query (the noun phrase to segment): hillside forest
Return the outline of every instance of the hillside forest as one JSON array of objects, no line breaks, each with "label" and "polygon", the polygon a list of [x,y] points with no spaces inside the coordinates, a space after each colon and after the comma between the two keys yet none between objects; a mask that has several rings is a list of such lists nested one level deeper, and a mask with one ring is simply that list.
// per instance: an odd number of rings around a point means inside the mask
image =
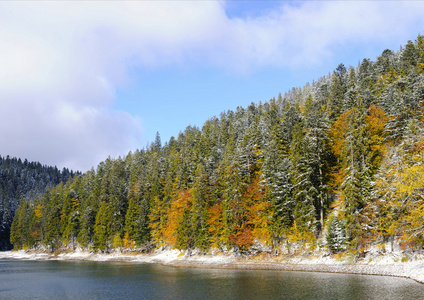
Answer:
[{"label": "hillside forest", "polygon": [[4,157],[0,157],[0,250],[4,250],[11,249],[10,236],[10,230],[16,209],[22,201],[28,201],[37,197],[45,192],[47,187],[52,187],[58,185],[61,181],[65,182],[70,178],[74,176],[74,172],[66,168],[61,171],[56,168],[42,165],[38,162],[30,162],[26,159],[23,161],[17,158],[12,158],[8,156]]},{"label": "hillside forest", "polygon": [[11,228],[11,241],[16,249],[39,247],[53,251],[57,249],[81,247],[85,249],[107,251],[116,248],[140,251],[169,248],[205,252],[219,250],[246,253],[259,249],[280,252],[293,246],[306,249],[325,248],[332,252],[363,253],[372,246],[381,245],[389,251],[395,246],[418,251],[424,245],[424,36],[419,35],[415,41],[409,41],[397,51],[385,49],[375,61],[364,59],[355,67],[338,66],[333,72],[299,88],[295,88],[265,103],[253,103],[245,108],[239,107],[234,111],[229,110],[207,120],[201,128],[190,126],[163,144],[158,133],[156,140],[145,148],[128,153],[125,157],[109,158],[87,172],[72,177],[21,203],[15,214]]}]

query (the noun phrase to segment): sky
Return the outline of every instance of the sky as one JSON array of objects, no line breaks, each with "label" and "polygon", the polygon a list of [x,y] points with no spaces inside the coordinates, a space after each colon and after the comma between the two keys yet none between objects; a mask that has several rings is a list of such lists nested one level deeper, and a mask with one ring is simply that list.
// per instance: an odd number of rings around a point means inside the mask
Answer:
[{"label": "sky", "polygon": [[330,73],[340,64],[356,67],[363,58],[374,60],[386,49],[397,50],[409,40],[414,41],[419,34],[424,34],[424,1],[232,1],[0,1],[0,155],[22,158],[61,168],[66,167],[74,170],[87,171],[108,157],[124,156],[130,151],[144,148],[154,140],[158,131],[163,144],[190,125],[201,128],[205,121],[225,111],[247,106],[251,103],[263,102]]}]

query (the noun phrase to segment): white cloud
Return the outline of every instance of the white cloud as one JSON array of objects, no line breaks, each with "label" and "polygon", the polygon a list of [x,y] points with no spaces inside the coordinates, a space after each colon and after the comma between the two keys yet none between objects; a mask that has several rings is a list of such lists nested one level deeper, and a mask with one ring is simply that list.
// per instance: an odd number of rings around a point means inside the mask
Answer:
[{"label": "white cloud", "polygon": [[[280,9],[268,15],[246,20],[241,19],[231,20],[229,27],[230,35],[227,40],[229,46],[234,52],[228,59],[248,69],[264,66],[275,66],[297,68],[319,63],[332,57],[344,47],[347,48],[359,45],[380,45],[395,40],[399,40],[405,43],[405,36],[409,36],[414,29],[414,36],[424,29],[424,20],[421,15],[424,8],[424,2],[372,1],[307,1],[295,6],[284,1]],[[224,63],[228,65],[228,60]]]},{"label": "white cloud", "polygon": [[279,10],[254,18],[230,20],[225,13],[226,2],[192,1],[177,2],[155,1],[131,1],[127,2],[97,1],[68,1],[22,2],[0,2],[0,132],[2,139],[0,154],[25,157],[45,163],[85,170],[109,155],[115,156],[139,146],[142,134],[140,117],[114,110],[115,90],[131,81],[130,75],[133,68],[159,68],[170,65],[195,67],[200,64],[204,67],[219,67],[230,72],[253,72],[259,68],[271,66],[286,68],[295,68],[322,63],[343,47],[350,47],[358,44],[379,43],[395,38],[402,40],[415,27],[418,32],[424,30],[424,2],[309,1],[294,5],[283,1]]}]

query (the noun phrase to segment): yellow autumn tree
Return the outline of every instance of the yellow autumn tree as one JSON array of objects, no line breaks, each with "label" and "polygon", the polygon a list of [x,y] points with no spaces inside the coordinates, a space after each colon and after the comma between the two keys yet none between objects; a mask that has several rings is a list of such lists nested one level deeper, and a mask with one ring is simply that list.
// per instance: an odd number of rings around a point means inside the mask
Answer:
[{"label": "yellow autumn tree", "polygon": [[225,241],[224,234],[223,210],[222,202],[218,202],[211,206],[208,210],[208,219],[207,217],[208,231],[212,248],[218,249],[221,248]]},{"label": "yellow autumn tree", "polygon": [[377,170],[381,163],[382,158],[386,150],[386,146],[384,140],[385,136],[386,136],[385,132],[386,122],[390,119],[385,113],[381,107],[376,105],[372,104],[369,109],[368,114],[366,117],[366,130],[369,150],[368,153],[368,159],[373,172]]},{"label": "yellow autumn tree", "polygon": [[398,191],[399,179],[398,175],[402,167],[402,163],[399,157],[399,149],[396,147],[392,147],[387,150],[384,160],[383,158],[381,167],[376,177],[375,186],[376,196],[372,204],[368,207],[374,207],[373,214],[373,218],[377,223],[377,227],[378,235],[382,237],[383,243],[390,242],[392,251],[395,238],[398,234],[400,230],[400,220],[402,212],[402,203],[401,196]]},{"label": "yellow autumn tree", "polygon": [[346,141],[347,134],[349,130],[349,121],[352,114],[352,110],[348,110],[339,117],[330,130],[329,134],[331,143],[331,149],[335,156],[337,161],[332,171],[332,175],[333,181],[332,185],[334,190],[333,191],[337,196],[332,206],[339,208],[343,201],[343,195],[341,194],[340,187],[344,180],[345,172],[345,168],[343,168],[342,164],[343,148]]},{"label": "yellow autumn tree", "polygon": [[403,217],[404,230],[402,232],[402,236],[404,241],[409,244],[411,242],[415,244],[409,246],[424,245],[424,158],[420,164],[417,164],[404,168],[400,174],[400,179],[397,186],[399,193],[405,204],[406,213]]},{"label": "yellow autumn tree", "polygon": [[377,178],[375,188],[377,196],[376,204],[376,218],[379,222],[379,228],[380,232],[383,236],[390,236],[392,245],[395,237],[406,247],[415,247],[424,244],[424,148],[421,146],[424,141],[424,126],[419,120],[413,120],[408,125],[407,132],[403,141],[397,146],[392,146],[388,151]]},{"label": "yellow autumn tree", "polygon": [[267,192],[264,188],[260,186],[260,179],[262,174],[259,172],[244,194],[243,199],[247,209],[249,217],[248,223],[251,228],[251,232],[253,239],[261,242],[262,243],[269,243],[271,239],[270,225],[271,215],[270,208],[270,204],[267,200],[265,196]]},{"label": "yellow autumn tree", "polygon": [[42,219],[42,218],[44,214],[43,212],[45,209],[44,205],[39,204],[35,207],[34,211],[33,216],[30,223],[30,234],[35,243],[42,241],[43,237]]}]

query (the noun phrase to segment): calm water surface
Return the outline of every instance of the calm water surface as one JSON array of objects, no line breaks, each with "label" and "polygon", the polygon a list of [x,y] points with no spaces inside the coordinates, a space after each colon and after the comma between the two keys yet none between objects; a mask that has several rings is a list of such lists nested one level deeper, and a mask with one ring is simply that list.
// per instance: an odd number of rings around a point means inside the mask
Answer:
[{"label": "calm water surface", "polygon": [[424,285],[406,279],[389,277],[299,272],[245,270],[219,270],[164,267],[159,265],[103,262],[28,261],[0,260],[0,299],[362,299],[424,299]]}]

